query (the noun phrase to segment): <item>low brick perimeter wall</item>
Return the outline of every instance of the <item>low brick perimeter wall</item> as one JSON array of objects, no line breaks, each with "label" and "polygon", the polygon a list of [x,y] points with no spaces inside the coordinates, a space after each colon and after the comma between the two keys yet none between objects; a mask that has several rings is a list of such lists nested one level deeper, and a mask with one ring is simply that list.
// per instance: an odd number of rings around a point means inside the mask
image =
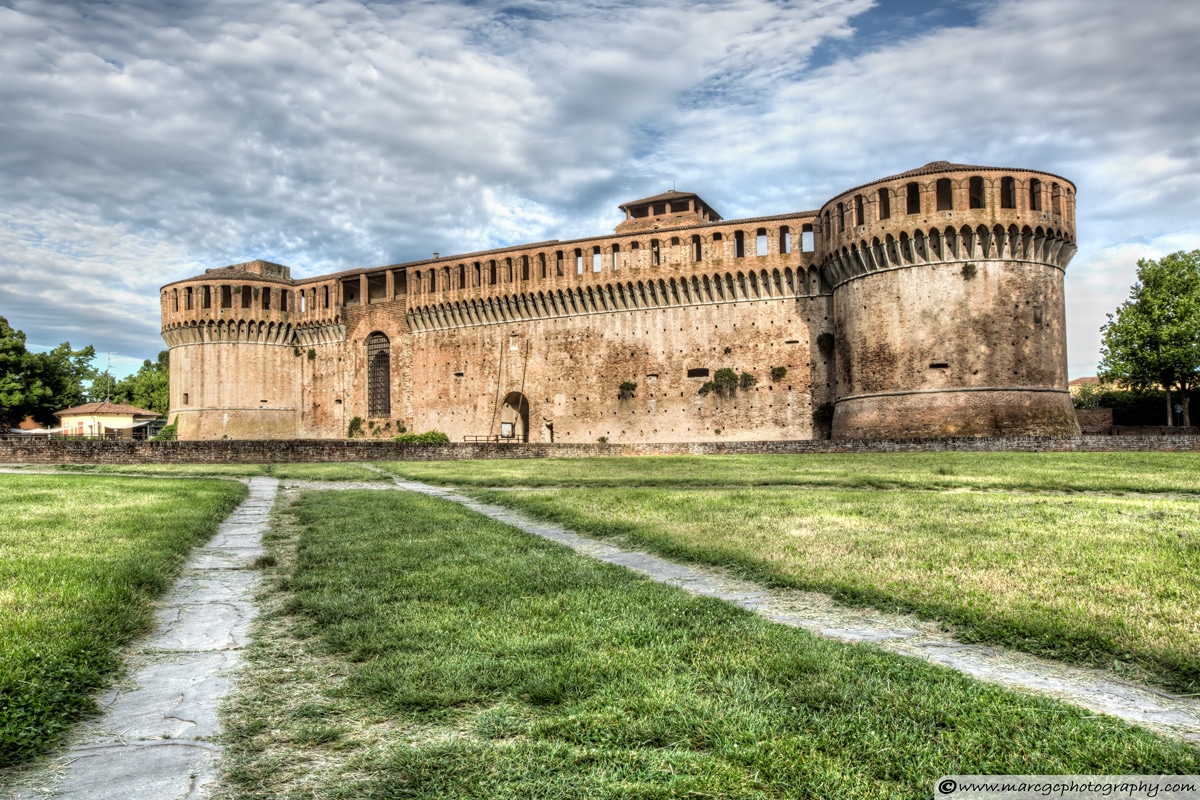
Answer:
[{"label": "low brick perimeter wall", "polygon": [[412,444],[366,440],[285,440],[160,442],[92,440],[0,440],[0,464],[286,463],[539,458],[566,458],[614,456],[919,452],[1076,452],[1200,451],[1200,437],[1171,435],[1118,436],[961,438],[955,439],[771,441],[619,444],[508,444],[484,443]]}]

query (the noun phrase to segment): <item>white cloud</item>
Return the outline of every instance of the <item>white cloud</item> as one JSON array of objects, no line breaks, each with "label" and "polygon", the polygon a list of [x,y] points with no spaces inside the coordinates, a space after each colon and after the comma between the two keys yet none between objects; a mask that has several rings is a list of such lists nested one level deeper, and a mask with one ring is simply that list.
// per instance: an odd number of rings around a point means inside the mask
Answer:
[{"label": "white cloud", "polygon": [[0,310],[38,341],[94,342],[102,349],[149,357],[159,348],[157,286],[208,267],[262,257],[288,263],[304,274],[541,239],[590,235],[616,224],[615,203],[671,186],[702,192],[727,217],[809,209],[848,186],[938,159],[1037,167],[1065,174],[1079,184],[1079,253],[1067,274],[1072,374],[1087,374],[1095,360],[1095,331],[1128,290],[1137,257],[1197,241],[1200,97],[1194,90],[1200,11],[1171,0],[994,0],[971,26],[930,30],[897,24],[899,35],[863,43],[847,58],[813,71],[805,66],[815,47],[833,38],[854,42],[854,17],[871,7],[871,0],[664,0],[653,5],[612,0],[400,3],[202,0],[174,7],[149,0],[97,3],[0,0]]}]

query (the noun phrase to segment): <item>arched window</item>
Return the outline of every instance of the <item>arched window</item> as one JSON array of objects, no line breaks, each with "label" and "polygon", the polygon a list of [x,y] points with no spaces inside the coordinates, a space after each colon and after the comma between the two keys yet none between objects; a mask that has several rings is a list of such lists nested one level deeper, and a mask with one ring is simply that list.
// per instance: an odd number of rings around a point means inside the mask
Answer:
[{"label": "arched window", "polygon": [[526,281],[530,280],[529,261],[527,254],[520,257],[521,275],[521,280]]},{"label": "arched window", "polygon": [[950,179],[947,178],[937,179],[936,186],[937,211],[949,211],[953,209],[952,188]]},{"label": "arched window", "polygon": [[1061,215],[1062,199],[1062,193],[1060,185],[1056,182],[1053,182],[1051,186],[1051,195],[1052,201],[1051,206],[1051,210],[1054,215]]},{"label": "arched window", "polygon": [[433,292],[437,291],[437,279],[436,270],[430,269],[428,275],[428,291]]},{"label": "arched window", "polygon": [[1042,211],[1042,185],[1039,179],[1034,178],[1030,180],[1029,189],[1029,207],[1031,211]]},{"label": "arched window", "polygon": [[756,256],[764,256],[768,254],[768,242],[766,229],[762,228],[756,230]]},{"label": "arched window", "polygon": [[660,265],[661,261],[661,253],[658,239],[652,239],[650,243],[651,257],[651,265],[656,267]]},{"label": "arched window", "polygon": [[882,188],[878,190],[878,216],[879,220],[885,220],[890,218],[890,194],[888,188]]},{"label": "arched window", "polygon": [[564,255],[563,251],[556,251],[556,277],[564,277]]},{"label": "arched window", "polygon": [[497,262],[491,259],[488,263],[488,281],[489,285],[496,285],[498,278]]},{"label": "arched window", "polygon": [[620,248],[619,244],[612,244],[611,249],[612,267],[613,271],[617,271],[619,266],[619,258]]},{"label": "arched window", "polygon": [[511,257],[506,257],[504,261],[504,271],[503,278],[504,282],[509,283],[513,282],[514,278],[513,263]]},{"label": "arched window", "polygon": [[1001,209],[1016,209],[1016,200],[1015,181],[1013,177],[1009,176],[1004,176],[1001,181]]},{"label": "arched window", "polygon": [[597,273],[602,271],[602,255],[600,246],[594,246],[592,257],[592,272]]},{"label": "arched window", "polygon": [[735,249],[735,258],[745,258],[745,235],[743,231],[739,230],[734,233]]},{"label": "arched window", "polygon": [[790,254],[792,250],[792,246],[790,232],[790,228],[787,226],[781,226],[779,230],[779,254]]},{"label": "arched window", "polygon": [[390,343],[388,337],[379,331],[369,336],[366,342],[368,371],[368,417],[373,418],[390,417]]},{"label": "arched window", "polygon": [[843,201],[837,204],[837,233],[841,235],[844,231],[845,223],[845,209]]},{"label": "arched window", "polygon": [[864,202],[862,194],[860,194],[855,196],[854,200],[855,212],[855,226],[861,226],[865,224]]},{"label": "arched window", "polygon": [[202,289],[202,300],[201,309],[210,309],[212,304],[211,295],[211,287],[206,285]]},{"label": "arched window", "polygon": [[701,261],[702,257],[702,243],[700,235],[692,235],[692,250],[693,260],[697,262]]},{"label": "arched window", "polygon": [[538,253],[539,279],[543,280],[547,278],[547,266],[545,253]]},{"label": "arched window", "polygon": [[576,273],[578,275],[583,275],[583,254],[581,248],[577,248],[574,250]]},{"label": "arched window", "polygon": [[801,239],[801,248],[802,252],[810,253],[815,251],[815,235],[811,223],[807,223],[802,226]]},{"label": "arched window", "polygon": [[911,182],[906,185],[906,214],[918,214],[921,212],[920,203],[920,188],[918,183]]},{"label": "arched window", "polygon": [[985,199],[983,178],[979,176],[972,176],[969,182],[969,209],[981,209],[986,207]]},{"label": "arched window", "polygon": [[178,289],[172,290],[173,302],[173,311],[178,312],[179,310],[179,296]]},{"label": "arched window", "polygon": [[473,285],[479,288],[482,284],[482,266],[480,262],[474,262],[474,281]]},{"label": "arched window", "polygon": [[[244,309],[251,309],[252,291],[252,287],[248,285],[242,285],[240,293],[240,306]],[[314,307],[315,305],[315,288],[314,291]]]},{"label": "arched window", "polygon": [[464,264],[458,264],[458,288],[462,289],[466,287],[466,282],[467,278],[466,273],[466,268]]},{"label": "arched window", "polygon": [[323,307],[327,310],[330,306],[330,293],[329,288],[330,287],[326,286],[322,288],[324,293],[323,298]]}]

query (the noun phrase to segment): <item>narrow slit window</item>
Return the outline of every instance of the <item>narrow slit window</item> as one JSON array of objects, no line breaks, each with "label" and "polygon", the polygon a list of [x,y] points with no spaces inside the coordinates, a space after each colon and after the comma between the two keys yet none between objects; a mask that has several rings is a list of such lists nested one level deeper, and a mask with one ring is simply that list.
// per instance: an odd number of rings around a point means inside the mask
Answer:
[{"label": "narrow slit window", "polygon": [[658,239],[652,239],[650,244],[651,254],[651,264],[656,267],[660,265],[661,261],[661,253]]}]

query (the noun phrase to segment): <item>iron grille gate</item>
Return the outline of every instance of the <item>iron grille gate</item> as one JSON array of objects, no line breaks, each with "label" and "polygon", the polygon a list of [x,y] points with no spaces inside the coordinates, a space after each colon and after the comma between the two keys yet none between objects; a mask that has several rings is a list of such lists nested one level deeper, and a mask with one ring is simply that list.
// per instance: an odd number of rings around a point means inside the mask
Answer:
[{"label": "iron grille gate", "polygon": [[390,417],[390,342],[386,335],[378,332],[370,336],[367,341],[368,383],[368,417],[373,418]]}]

